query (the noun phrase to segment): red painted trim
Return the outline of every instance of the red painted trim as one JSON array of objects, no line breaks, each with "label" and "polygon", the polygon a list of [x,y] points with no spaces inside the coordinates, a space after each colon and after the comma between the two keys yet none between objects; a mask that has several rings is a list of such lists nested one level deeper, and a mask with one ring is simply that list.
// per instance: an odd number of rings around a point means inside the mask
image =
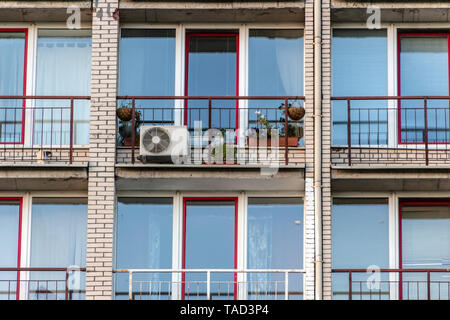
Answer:
[{"label": "red painted trim", "polygon": [[[24,33],[25,38],[24,39],[25,43],[24,50],[24,63],[23,84],[23,96],[26,96],[27,69],[27,62],[28,40],[28,29],[26,28],[0,28],[0,33]],[[22,113],[22,124],[21,141],[19,142],[5,143],[0,142],[0,144],[23,144],[24,142],[25,128],[25,117],[26,115],[25,110],[26,106],[26,102],[27,101],[23,100],[22,105],[23,108]]]},{"label": "red painted trim", "polygon": [[[234,269],[237,269],[237,261],[238,257],[237,253],[238,247],[238,197],[183,197],[183,224],[182,231],[183,229],[182,242],[182,269],[186,269],[186,205],[187,201],[206,201],[204,202],[213,201],[234,201],[235,214],[234,235]],[[186,299],[185,298],[185,273],[182,273],[182,300]],[[235,272],[234,277],[234,299],[237,299],[237,275]]]},{"label": "red painted trim", "polygon": [[[424,206],[425,205],[433,206],[444,205],[449,205],[450,207],[450,202],[437,202],[430,200],[432,201],[400,201],[399,204],[399,223],[398,221],[399,229],[399,269],[403,269],[403,253],[402,228],[403,230],[402,225],[403,221],[402,218],[402,214],[403,206],[420,205]],[[399,276],[399,300],[403,300],[403,291],[402,274],[400,271]]]},{"label": "red painted trim", "polygon": [[[401,96],[401,36],[410,37],[415,37],[413,36],[422,37],[447,37],[448,47],[448,84],[449,88],[448,95],[450,95],[450,32],[430,33],[423,33],[409,32],[401,33],[401,32],[397,34],[397,84],[398,96]],[[413,142],[402,142],[401,135],[401,100],[398,100],[398,115],[397,119],[398,129],[398,136],[397,140],[399,145],[409,145],[407,144],[419,145],[426,144],[423,142],[419,143]],[[450,141],[446,142],[428,142],[428,144],[432,144],[436,145],[443,144],[450,144]],[[449,103],[449,124],[450,122],[450,101]],[[450,135],[450,124],[449,126],[449,137]]]},{"label": "red painted trim", "polygon": [[[189,51],[189,41],[191,37],[236,37],[236,96],[239,96],[239,72],[240,68],[239,61],[240,52],[239,41],[239,33],[232,32],[230,33],[186,33],[185,48],[185,81],[184,86],[185,96],[189,96],[188,89]],[[185,100],[184,105],[184,125],[187,125],[188,111],[188,100]],[[240,128],[239,127],[239,100],[236,100],[236,129]]]},{"label": "red painted trim", "polygon": [[[17,268],[20,268],[21,264],[21,248],[22,226],[22,214],[23,202],[23,198],[19,197],[0,197],[0,202],[3,201],[18,201],[19,203],[19,212],[18,233],[17,254]],[[17,271],[16,295],[16,300],[19,300],[20,278],[20,271]]]}]

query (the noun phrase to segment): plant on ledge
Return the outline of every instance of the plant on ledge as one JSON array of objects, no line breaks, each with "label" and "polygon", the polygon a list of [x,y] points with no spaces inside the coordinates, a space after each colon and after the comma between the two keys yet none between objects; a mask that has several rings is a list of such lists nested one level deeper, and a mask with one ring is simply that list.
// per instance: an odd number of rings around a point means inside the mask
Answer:
[{"label": "plant on ledge", "polygon": [[[118,129],[119,137],[119,143],[123,146],[132,146],[132,110],[130,106],[132,103],[122,104],[121,108],[117,109],[117,115],[119,119]],[[140,136],[139,135],[139,129],[142,124],[141,115],[141,111],[135,111],[135,145],[139,145]]]}]

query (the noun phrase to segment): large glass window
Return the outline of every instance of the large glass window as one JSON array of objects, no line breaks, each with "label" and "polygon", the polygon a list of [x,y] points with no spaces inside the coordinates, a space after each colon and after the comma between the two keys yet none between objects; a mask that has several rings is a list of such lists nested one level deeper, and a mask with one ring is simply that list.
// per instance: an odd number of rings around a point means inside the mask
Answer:
[{"label": "large glass window", "polygon": [[[332,41],[332,96],[387,96],[388,92],[387,78],[387,30],[347,29],[334,29]],[[388,118],[387,101],[380,100],[374,101],[356,101],[351,101],[351,139],[352,145],[387,144],[388,134]],[[348,113],[346,101],[332,101],[333,145],[347,145],[347,131]]]},{"label": "large glass window", "polygon": [[[399,48],[400,52],[400,86],[399,90],[402,96],[449,96],[449,51],[449,38],[448,34],[436,35],[426,35],[400,34]],[[399,143],[425,143],[425,117],[423,100],[402,100],[400,106],[400,120],[401,134],[399,138]],[[432,99],[427,101],[427,116],[428,142],[433,143],[449,142],[449,99],[439,100]]]},{"label": "large glass window", "polygon": [[[304,90],[304,45],[303,30],[297,29],[251,29],[249,32],[249,51],[248,55],[249,71],[249,86],[248,91],[250,96],[303,96]],[[259,115],[263,115],[270,123],[273,129],[282,129],[284,124],[284,110],[278,108],[285,102],[282,100],[278,101],[272,100],[249,100],[249,127],[253,128],[257,128],[257,122]],[[291,131],[301,138],[303,135],[303,120],[297,121],[290,119]],[[295,106],[304,106],[302,101],[293,101],[288,101]],[[303,140],[300,138],[299,145],[303,144]]]},{"label": "large glass window", "polygon": [[[86,266],[87,211],[87,201],[83,198],[34,198],[32,210],[31,241],[31,267],[44,268],[56,268],[77,267],[82,268]],[[30,299],[65,299],[65,272],[32,272],[30,278],[31,279],[28,290]],[[85,279],[85,272],[76,272],[71,275],[69,283],[69,299],[84,299]]]},{"label": "large glass window", "polygon": [[[172,269],[172,240],[173,202],[172,198],[119,198],[117,211],[116,250],[116,269],[123,269],[138,268],[145,269]],[[170,284],[171,274],[149,273],[145,274],[134,274],[133,278],[136,284],[133,288],[134,294],[139,295],[138,299],[165,299],[170,298],[170,292],[172,288]],[[128,274],[124,273],[116,273],[115,293],[116,299],[128,299]],[[144,289],[139,285],[144,285]]]},{"label": "large glass window", "polygon": [[[401,204],[401,267],[405,269],[448,269],[450,266],[450,202],[422,203],[406,202]],[[426,273],[413,273],[403,274],[401,279],[402,285],[401,298],[406,299],[427,299],[427,278]],[[431,283],[430,288],[431,299],[449,299],[449,273],[432,273],[430,276]]]},{"label": "large glass window", "polygon": [[[0,199],[0,267],[9,268],[14,268],[18,267],[19,243],[20,213],[20,200],[16,199]],[[16,299],[18,285],[17,281],[19,273],[12,271],[8,271],[4,272],[0,272],[1,281],[0,282],[0,300]]]},{"label": "large glass window", "polygon": [[[387,199],[334,199],[332,210],[332,269],[366,269],[371,266],[376,266],[380,268],[389,268],[389,211]],[[349,281],[347,273],[333,273],[333,299],[348,299],[349,290]],[[353,299],[369,299],[372,297],[369,292],[366,281],[369,275],[362,273],[355,273],[353,276]],[[389,298],[389,288],[388,283],[382,283],[373,296],[377,298]],[[388,275],[381,274],[381,280],[386,280]]]},{"label": "large glass window", "polygon": [[[24,95],[25,73],[26,40],[25,31],[21,32],[0,31],[0,95],[11,95],[20,96]],[[21,143],[23,135],[23,113],[24,101],[19,99],[0,99],[0,143]]]},{"label": "large glass window", "polygon": [[[38,35],[38,41],[36,71],[36,95],[77,96],[90,96],[91,65],[91,30],[52,30],[40,29]],[[41,145],[68,145],[70,141],[70,100],[38,100],[35,107],[30,116],[33,120],[33,143]],[[73,143],[77,145],[89,145],[89,132],[90,102],[85,100],[75,100],[73,114]]]},{"label": "large glass window", "polygon": [[[303,205],[300,198],[249,198],[248,202],[247,269],[303,269],[303,230],[304,226],[303,213]],[[284,274],[268,273],[250,273],[247,277],[249,284],[248,299],[271,299],[276,297],[284,296],[285,285],[284,280]],[[289,277],[289,295],[291,299],[303,299],[303,278],[302,274],[291,273]]]}]

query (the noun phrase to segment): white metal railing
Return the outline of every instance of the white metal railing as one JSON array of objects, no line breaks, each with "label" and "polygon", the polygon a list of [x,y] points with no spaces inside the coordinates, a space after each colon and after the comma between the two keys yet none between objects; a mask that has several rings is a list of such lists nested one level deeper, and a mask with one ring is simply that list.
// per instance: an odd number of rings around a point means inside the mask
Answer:
[{"label": "white metal railing", "polygon": [[202,300],[220,299],[257,300],[262,299],[266,300],[293,299],[299,300],[303,298],[303,269],[119,269],[113,271],[117,274],[128,274],[128,279],[116,279],[116,297],[127,295],[129,300],[143,299]]}]

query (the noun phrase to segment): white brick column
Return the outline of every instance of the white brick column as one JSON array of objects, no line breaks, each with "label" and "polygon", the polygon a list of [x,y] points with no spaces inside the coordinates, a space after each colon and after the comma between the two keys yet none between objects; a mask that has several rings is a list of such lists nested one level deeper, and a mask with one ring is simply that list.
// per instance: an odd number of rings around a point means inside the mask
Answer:
[{"label": "white brick column", "polygon": [[322,185],[322,204],[323,248],[323,299],[328,300],[332,298],[332,293],[331,282],[332,278],[331,269],[331,260],[332,254],[331,249],[331,211],[332,207],[331,184],[331,103],[330,99],[331,95],[331,17],[330,0],[322,0],[322,92],[323,96],[322,103]]},{"label": "white brick column", "polygon": [[112,291],[113,245],[115,202],[115,161],[116,139],[116,105],[118,65],[119,23],[113,17],[113,13],[118,5],[118,0],[98,0],[97,13],[93,13],[92,28],[92,56],[91,99],[90,134],[88,201],[87,269],[86,280],[86,299],[111,299]]},{"label": "white brick column", "polygon": [[305,288],[304,299],[310,300],[314,299],[315,271],[314,261],[315,253],[314,192],[313,184],[314,172],[314,120],[313,116],[314,110],[314,47],[313,43],[314,37],[314,24],[313,15],[314,11],[313,0],[305,0],[305,27],[304,31],[305,51],[304,68],[305,94],[305,111],[304,126],[306,155],[305,158],[305,184],[304,217],[305,221],[304,244],[304,267],[306,271],[305,278]]}]

